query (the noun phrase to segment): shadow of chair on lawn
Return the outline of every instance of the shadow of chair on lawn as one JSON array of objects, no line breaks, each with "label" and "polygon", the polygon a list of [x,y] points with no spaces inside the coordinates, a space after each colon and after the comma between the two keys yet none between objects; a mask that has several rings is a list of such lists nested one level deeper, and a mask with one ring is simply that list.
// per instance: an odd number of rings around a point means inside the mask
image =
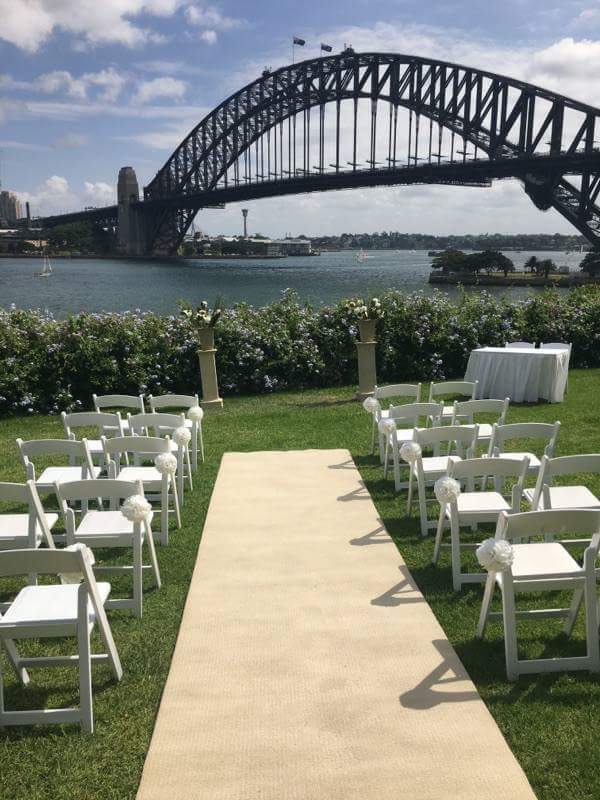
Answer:
[{"label": "shadow of chair on lawn", "polygon": [[380,526],[362,536],[349,540],[349,544],[356,546],[364,546],[378,544],[394,544],[385,527],[382,523]]},{"label": "shadow of chair on lawn", "polygon": [[358,481],[357,488],[347,493],[336,498],[338,501],[347,502],[357,500],[371,500],[371,496],[366,486],[365,482],[362,479]]},{"label": "shadow of chair on lawn", "polygon": [[447,640],[433,640],[433,644],[440,656],[440,663],[413,688],[399,695],[400,704],[404,707],[419,710],[427,710],[443,703],[465,702],[479,700],[480,696],[475,689],[459,688],[459,685],[470,680],[469,676],[451,645]]},{"label": "shadow of chair on lawn", "polygon": [[371,600],[371,605],[386,607],[395,607],[406,604],[424,603],[425,600],[406,565],[400,565],[398,568],[402,576],[402,580],[377,597]]}]

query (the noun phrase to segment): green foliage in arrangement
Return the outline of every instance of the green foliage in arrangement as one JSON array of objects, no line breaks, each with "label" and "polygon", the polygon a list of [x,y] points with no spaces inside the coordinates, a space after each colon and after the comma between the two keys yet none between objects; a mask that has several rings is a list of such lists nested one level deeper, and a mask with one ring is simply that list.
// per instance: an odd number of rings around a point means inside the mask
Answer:
[{"label": "green foliage in arrangement", "polygon": [[[40,412],[54,413],[88,404],[92,393],[153,393],[198,391],[199,383],[197,326],[186,316],[159,316],[153,313],[82,313],[59,321],[44,311],[0,310],[0,415]],[[433,294],[389,292],[378,297],[377,316],[377,361],[379,381],[436,380],[463,374],[471,349],[486,345],[500,346],[511,340],[572,342],[574,367],[600,367],[600,287],[590,286],[563,293],[554,289],[516,302],[483,293],[465,294],[456,302],[440,291]],[[375,301],[343,301],[334,306],[315,309],[299,304],[295,295],[288,291],[279,301],[258,309],[243,303],[221,312],[216,336],[218,377],[224,395],[345,385],[356,381],[357,307],[368,307]]]}]

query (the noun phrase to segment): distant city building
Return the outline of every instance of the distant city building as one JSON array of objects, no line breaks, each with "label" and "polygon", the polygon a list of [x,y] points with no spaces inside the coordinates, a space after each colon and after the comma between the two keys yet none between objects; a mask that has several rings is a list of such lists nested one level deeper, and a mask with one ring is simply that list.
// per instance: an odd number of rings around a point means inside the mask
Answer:
[{"label": "distant city building", "polygon": [[283,254],[290,256],[302,256],[311,255],[312,251],[311,241],[308,239],[295,239],[288,238],[281,240],[275,240],[274,243],[279,246]]},{"label": "distant city building", "polygon": [[0,191],[0,219],[10,224],[20,219],[22,214],[21,209],[21,204],[16,195],[8,191]]}]

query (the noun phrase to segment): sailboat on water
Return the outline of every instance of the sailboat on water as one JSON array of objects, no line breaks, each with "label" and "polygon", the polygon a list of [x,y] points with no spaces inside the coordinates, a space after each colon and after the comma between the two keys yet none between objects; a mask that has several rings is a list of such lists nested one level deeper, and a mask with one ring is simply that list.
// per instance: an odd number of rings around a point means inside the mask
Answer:
[{"label": "sailboat on water", "polygon": [[364,249],[362,249],[357,253],[356,258],[356,260],[360,261],[364,261],[371,257],[366,253]]},{"label": "sailboat on water", "polygon": [[34,277],[39,277],[43,278],[48,277],[52,275],[52,266],[48,255],[44,252],[43,259],[43,266],[42,271],[34,274]]}]

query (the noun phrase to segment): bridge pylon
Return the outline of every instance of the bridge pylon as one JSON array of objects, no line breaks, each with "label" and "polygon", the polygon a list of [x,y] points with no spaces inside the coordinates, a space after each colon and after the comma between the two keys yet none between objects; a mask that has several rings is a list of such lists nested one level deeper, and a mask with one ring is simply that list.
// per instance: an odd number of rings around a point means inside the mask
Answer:
[{"label": "bridge pylon", "polygon": [[136,174],[133,168],[129,166],[124,166],[119,171],[117,188],[118,204],[118,249],[123,255],[134,256],[145,255],[145,229],[143,213],[139,205],[139,187]]}]

